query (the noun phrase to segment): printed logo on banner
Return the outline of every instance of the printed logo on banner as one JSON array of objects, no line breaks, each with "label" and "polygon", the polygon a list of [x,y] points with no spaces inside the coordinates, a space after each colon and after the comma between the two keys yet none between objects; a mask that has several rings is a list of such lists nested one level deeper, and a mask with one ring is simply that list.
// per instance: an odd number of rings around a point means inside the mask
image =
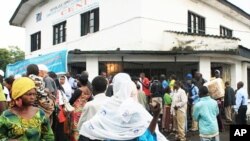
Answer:
[{"label": "printed logo on banner", "polygon": [[243,141],[249,141],[250,135],[250,125],[230,125],[230,141],[238,141],[236,140]]}]

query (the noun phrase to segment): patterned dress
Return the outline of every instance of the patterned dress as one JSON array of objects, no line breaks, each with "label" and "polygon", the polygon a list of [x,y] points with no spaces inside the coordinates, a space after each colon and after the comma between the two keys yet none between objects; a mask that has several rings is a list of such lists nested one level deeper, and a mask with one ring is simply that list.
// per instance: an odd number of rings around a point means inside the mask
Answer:
[{"label": "patterned dress", "polygon": [[71,139],[69,140],[74,141],[78,141],[79,137],[79,133],[77,127],[78,122],[80,118],[82,111],[82,110],[84,106],[87,102],[91,95],[91,93],[88,87],[86,86],[84,86],[78,89],[74,92],[73,97],[76,95],[79,95],[75,101],[74,101],[73,105],[75,109],[76,110],[72,111],[71,116]]},{"label": "patterned dress", "polygon": [[25,119],[15,114],[10,110],[8,110],[4,111],[2,115],[0,117],[0,141],[3,141],[11,139],[17,139],[21,141],[54,141],[54,136],[52,130],[50,126],[49,121],[46,117],[44,112],[40,109],[39,109],[37,113],[30,119]]}]

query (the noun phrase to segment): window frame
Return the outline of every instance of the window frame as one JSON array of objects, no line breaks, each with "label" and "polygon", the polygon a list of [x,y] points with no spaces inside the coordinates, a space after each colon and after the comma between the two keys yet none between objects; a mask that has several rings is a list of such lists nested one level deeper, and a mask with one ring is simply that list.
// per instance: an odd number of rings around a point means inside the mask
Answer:
[{"label": "window frame", "polygon": [[220,36],[227,37],[233,37],[233,30],[222,25],[220,25],[220,29],[219,33],[220,31]]},{"label": "window frame", "polygon": [[187,26],[188,30],[187,28],[188,33],[191,33],[205,35],[206,33],[206,19],[205,17],[195,13],[196,12],[188,11],[188,28]]},{"label": "window frame", "polygon": [[31,42],[30,48],[31,52],[38,50],[42,49],[41,48],[41,31],[39,31],[30,35],[30,42],[31,40],[30,44]]},{"label": "window frame", "polygon": [[66,21],[62,21],[64,22],[61,22],[57,24],[53,25],[53,45],[59,44],[65,42],[66,40],[66,26],[67,22]]},{"label": "window frame", "polygon": [[[80,36],[84,36],[90,33],[94,33],[98,31],[99,31],[99,7],[94,9],[93,9],[89,11],[85,12],[80,15],[80,27],[81,31],[80,32]],[[91,16],[92,15],[94,16]],[[88,22],[85,22],[86,21]]]}]

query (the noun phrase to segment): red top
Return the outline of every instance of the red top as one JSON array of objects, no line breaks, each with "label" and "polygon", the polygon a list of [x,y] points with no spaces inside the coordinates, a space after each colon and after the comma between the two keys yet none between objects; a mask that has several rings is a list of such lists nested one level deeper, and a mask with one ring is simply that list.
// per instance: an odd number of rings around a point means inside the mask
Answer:
[{"label": "red top", "polygon": [[143,81],[142,79],[142,84],[143,88],[142,88],[146,96],[150,96],[150,91],[149,86],[150,88],[150,82],[148,78],[146,77],[144,77]]}]

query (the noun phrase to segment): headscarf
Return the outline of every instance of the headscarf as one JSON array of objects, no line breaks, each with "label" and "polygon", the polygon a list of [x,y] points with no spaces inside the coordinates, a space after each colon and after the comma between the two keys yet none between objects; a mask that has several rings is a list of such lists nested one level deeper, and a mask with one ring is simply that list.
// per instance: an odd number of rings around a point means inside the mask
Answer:
[{"label": "headscarf", "polygon": [[17,79],[13,82],[12,89],[12,99],[16,100],[16,99],[20,97],[30,90],[34,88],[35,88],[35,84],[33,80],[27,77],[22,77]]},{"label": "headscarf", "polygon": [[64,85],[63,83],[62,86],[66,95],[68,99],[70,99],[72,95],[72,89],[67,77],[65,76],[63,76],[65,79]]},{"label": "headscarf", "polygon": [[36,86],[36,90],[38,94],[38,96],[47,96],[48,95],[45,90],[45,84],[42,77],[37,76],[37,75],[32,74],[28,76],[30,77],[28,78],[31,78],[34,82]]},{"label": "headscarf", "polygon": [[[116,140],[130,140],[140,136],[144,134],[148,127],[153,117],[147,112],[143,106],[133,99],[135,95],[134,93],[136,89],[135,85],[132,81],[129,75],[125,73],[119,73],[114,77],[113,82],[113,89],[114,95],[102,106],[94,117],[83,124],[80,130],[80,134],[87,137],[91,139],[105,140],[109,139]],[[157,135],[158,141],[166,141],[166,139],[158,130],[156,131]]]}]

